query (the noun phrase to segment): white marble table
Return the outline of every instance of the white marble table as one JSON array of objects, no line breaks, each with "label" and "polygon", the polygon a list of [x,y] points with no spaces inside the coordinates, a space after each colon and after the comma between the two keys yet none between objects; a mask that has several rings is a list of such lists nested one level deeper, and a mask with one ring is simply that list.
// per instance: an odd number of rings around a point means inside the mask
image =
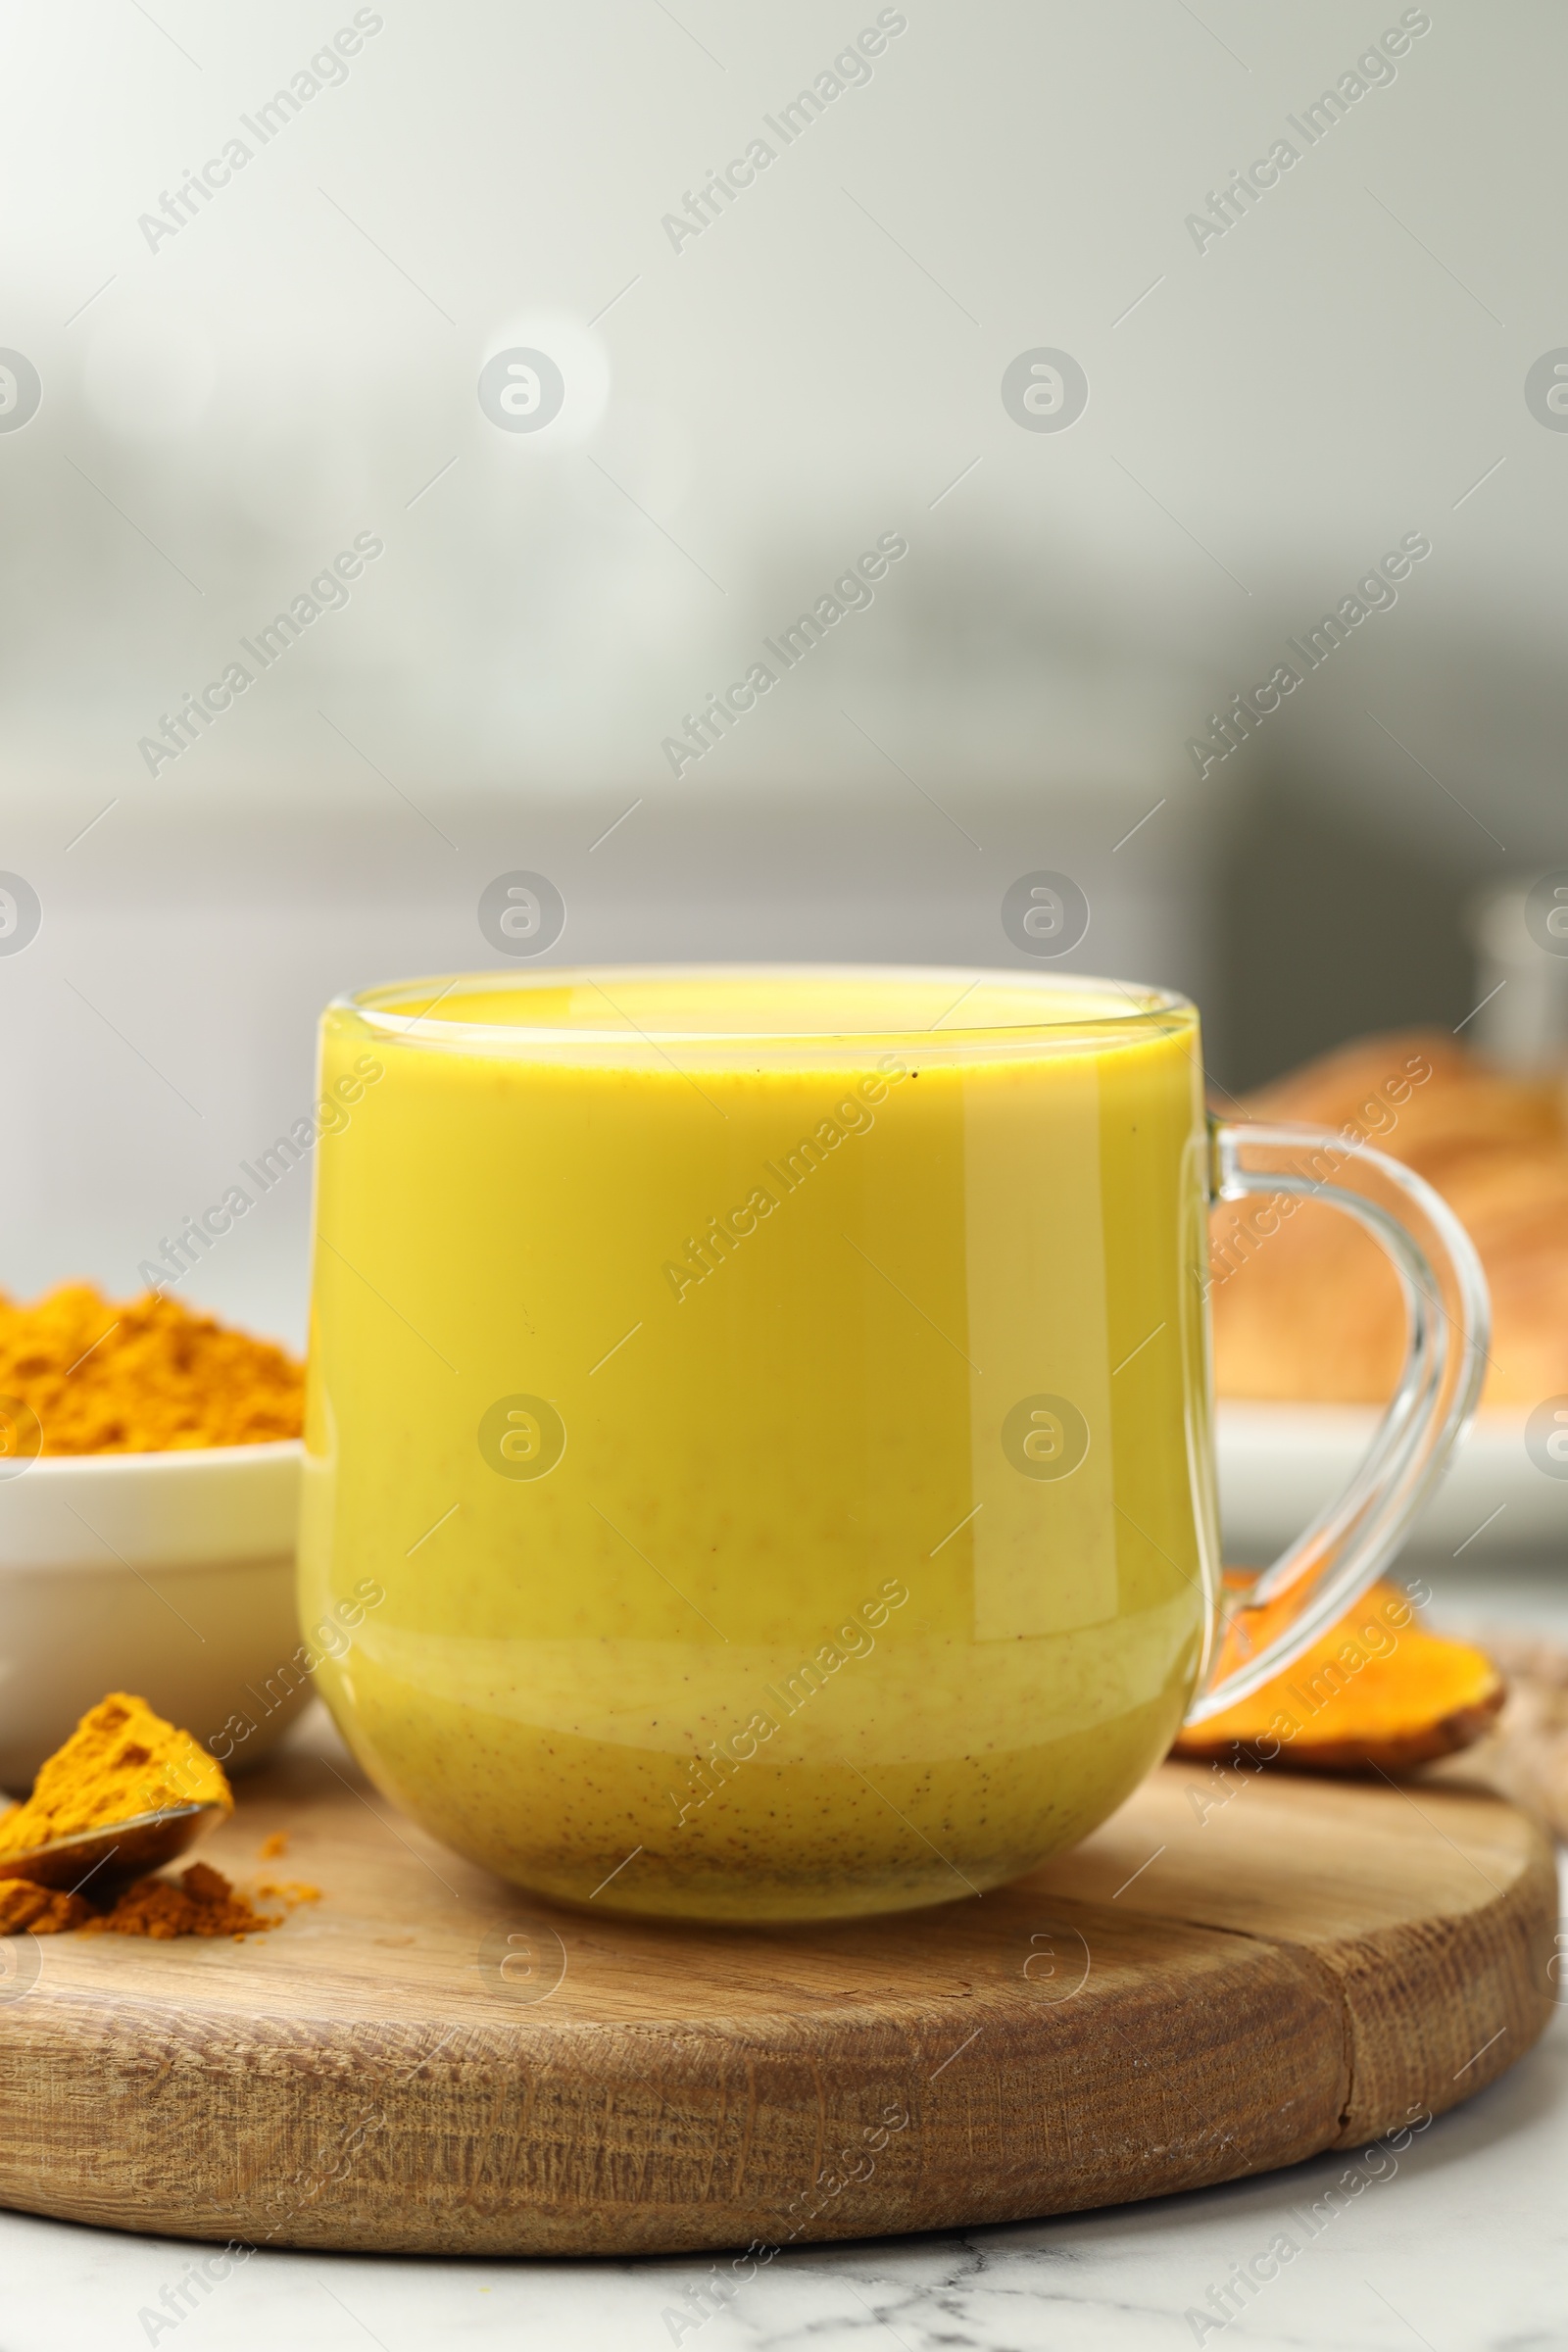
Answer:
[{"label": "white marble table", "polygon": [[[1351,2150],[1282,2173],[1140,2206],[947,2235],[789,2251],[697,2328],[685,2293],[710,2276],[707,2262],[679,2259],[618,2263],[457,2262],[260,2252],[205,2292],[180,2285],[204,2248],[0,2214],[0,2352],[104,2351],[175,2341],[180,2352],[345,2352],[373,2343],[390,2352],[489,2344],[577,2352],[658,2352],[677,2341],[710,2352],[1140,2352],[1203,2342],[1358,2352],[1545,2352],[1568,2342],[1568,2004],[1539,2047],[1495,2084],[1435,2124],[1389,2169],[1382,2155],[1368,2169]],[[1479,1574],[1446,1564],[1430,1570],[1438,1621],[1532,1623],[1568,1640],[1568,1571],[1494,1568]],[[1282,2234],[1299,2251],[1222,2328],[1208,2295]],[[1353,2165],[1364,2180],[1344,2211],[1312,2225],[1308,2210]]]}]

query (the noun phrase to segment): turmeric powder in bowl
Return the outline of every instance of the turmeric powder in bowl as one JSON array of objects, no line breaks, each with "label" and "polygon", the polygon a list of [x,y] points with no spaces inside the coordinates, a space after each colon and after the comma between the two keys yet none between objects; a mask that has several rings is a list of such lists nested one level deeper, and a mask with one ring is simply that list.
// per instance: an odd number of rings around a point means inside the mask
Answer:
[{"label": "turmeric powder in bowl", "polygon": [[304,1368],[281,1348],[223,1326],[155,1292],[122,1304],[109,1301],[93,1284],[69,1282],[26,1305],[0,1295],[0,1453],[59,1455],[131,1453],[248,1445],[298,1438],[302,1428]]}]

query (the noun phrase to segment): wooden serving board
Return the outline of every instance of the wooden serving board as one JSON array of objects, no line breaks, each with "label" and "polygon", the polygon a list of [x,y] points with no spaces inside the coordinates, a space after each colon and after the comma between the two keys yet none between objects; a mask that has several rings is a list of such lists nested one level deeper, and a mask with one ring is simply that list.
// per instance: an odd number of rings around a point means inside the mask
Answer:
[{"label": "wooden serving board", "polygon": [[[457,1859],[322,1758],[304,1755],[245,1782],[235,1818],[203,1851],[239,1881],[297,1875],[323,1890],[271,1934],[240,1942],[19,1937],[0,1993],[0,2203],[44,2214],[198,2239],[451,2254],[597,2254],[747,2247],[990,2223],[1186,2190],[1369,2139],[1467,2097],[1524,2053],[1548,2018],[1557,1887],[1547,1841],[1521,1813],[1486,1793],[1233,1775],[1169,1765],[1078,1851],[985,1898],[866,1923],[769,1932],[690,1930],[551,1908]],[[286,1860],[258,1860],[264,1836],[288,1832]]]}]

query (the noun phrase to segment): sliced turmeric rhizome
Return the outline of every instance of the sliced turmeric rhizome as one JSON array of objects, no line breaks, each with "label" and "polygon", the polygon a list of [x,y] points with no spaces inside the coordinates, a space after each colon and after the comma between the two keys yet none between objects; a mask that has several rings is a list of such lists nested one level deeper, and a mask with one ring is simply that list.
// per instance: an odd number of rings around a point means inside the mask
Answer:
[{"label": "sliced turmeric rhizome", "polygon": [[[1489,1728],[1506,1696],[1503,1679],[1487,1654],[1467,1643],[1428,1633],[1417,1623],[1412,1603],[1396,1585],[1380,1581],[1312,1648],[1255,1693],[1179,1735],[1173,1753],[1186,1758],[1221,1759],[1241,1752],[1259,1763],[1337,1772],[1402,1772],[1469,1745]],[[1257,1610],[1237,1609],[1226,1631],[1219,1672],[1230,1671],[1285,1628],[1295,1595]],[[1229,1607],[1244,1596],[1248,1580],[1226,1575]]]}]

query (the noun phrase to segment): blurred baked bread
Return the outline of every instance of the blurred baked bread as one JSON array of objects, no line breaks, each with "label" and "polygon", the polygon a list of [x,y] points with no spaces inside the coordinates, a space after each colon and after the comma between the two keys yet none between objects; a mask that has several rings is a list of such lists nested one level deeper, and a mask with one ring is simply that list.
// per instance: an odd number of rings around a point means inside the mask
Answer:
[{"label": "blurred baked bread", "polygon": [[[1353,1130],[1426,1178],[1453,1207],[1478,1249],[1492,1292],[1494,1330],[1484,1403],[1524,1407],[1568,1391],[1568,1085],[1560,1078],[1520,1080],[1494,1071],[1441,1032],[1411,1031],[1357,1040],[1261,1090],[1227,1115]],[[1404,1315],[1396,1276],[1378,1247],[1343,1212],[1309,1201],[1269,1234],[1256,1229],[1265,1201],[1257,1198],[1217,1207],[1211,1218],[1211,1290],[1217,1389],[1231,1398],[1383,1401],[1393,1391],[1404,1350]]]}]

